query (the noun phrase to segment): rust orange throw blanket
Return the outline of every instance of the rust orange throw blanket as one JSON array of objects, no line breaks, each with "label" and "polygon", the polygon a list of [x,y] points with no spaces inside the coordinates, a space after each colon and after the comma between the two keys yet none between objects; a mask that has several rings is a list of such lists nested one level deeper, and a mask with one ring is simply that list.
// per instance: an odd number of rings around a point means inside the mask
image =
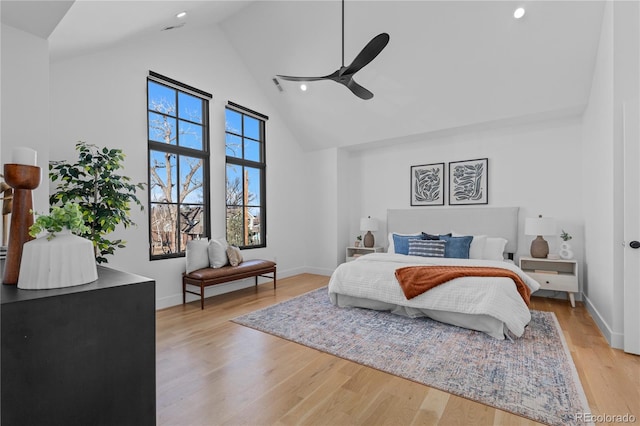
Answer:
[{"label": "rust orange throw blanket", "polygon": [[530,303],[530,289],[524,282],[517,273],[506,269],[491,267],[449,266],[410,266],[396,269],[395,275],[407,299],[411,299],[439,285],[456,278],[465,277],[504,277],[511,278],[514,282],[519,293],[528,307]]}]

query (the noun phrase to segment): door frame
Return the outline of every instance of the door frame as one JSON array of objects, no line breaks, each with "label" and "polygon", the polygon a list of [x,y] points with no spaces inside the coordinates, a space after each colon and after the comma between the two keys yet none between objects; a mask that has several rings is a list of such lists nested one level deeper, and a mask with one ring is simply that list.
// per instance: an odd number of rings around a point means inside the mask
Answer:
[{"label": "door frame", "polygon": [[640,354],[640,249],[634,249],[629,246],[630,242],[634,240],[640,241],[640,105],[639,98],[635,99],[623,103],[623,139],[624,161],[624,273],[624,300],[623,304],[624,314],[623,319],[624,351],[635,354]]}]

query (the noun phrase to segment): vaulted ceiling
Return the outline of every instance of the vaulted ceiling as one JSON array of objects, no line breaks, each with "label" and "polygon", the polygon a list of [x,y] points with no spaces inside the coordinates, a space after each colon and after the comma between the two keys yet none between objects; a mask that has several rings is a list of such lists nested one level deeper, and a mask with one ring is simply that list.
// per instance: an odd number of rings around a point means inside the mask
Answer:
[{"label": "vaulted ceiling", "polygon": [[[219,25],[266,95],[306,150],[330,147],[349,147],[353,149],[375,143],[423,140],[433,135],[458,129],[525,122],[581,114],[588,99],[603,14],[603,1],[483,1],[419,1],[347,0],[345,4],[345,64],[349,64],[370,39],[382,32],[390,34],[390,42],[380,55],[355,76],[356,81],[374,93],[372,100],[359,99],[343,86],[330,81],[311,82],[303,93],[297,83],[280,80],[281,92],[272,81],[276,74],[311,76],[330,74],[341,66],[341,2],[334,0],[269,1],[112,1],[4,2],[1,9],[3,22],[21,28],[17,3],[58,4],[62,19],[47,9],[22,11],[24,24],[33,26],[36,19],[28,19],[29,14],[59,22],[50,33],[49,42],[53,61],[109,47],[169,26],[187,23],[174,31],[187,31],[207,25]],[[514,19],[513,13],[517,6],[524,6],[527,12],[521,20]],[[185,20],[177,20],[174,14],[182,10],[189,12]]]}]

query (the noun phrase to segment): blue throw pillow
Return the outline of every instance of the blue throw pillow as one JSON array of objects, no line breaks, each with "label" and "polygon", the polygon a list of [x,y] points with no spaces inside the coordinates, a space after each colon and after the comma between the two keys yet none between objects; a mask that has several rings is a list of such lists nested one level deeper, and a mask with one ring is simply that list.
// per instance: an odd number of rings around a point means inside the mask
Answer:
[{"label": "blue throw pillow", "polygon": [[400,234],[392,234],[394,246],[394,250],[396,254],[401,254],[408,255],[409,245],[409,240],[422,240],[421,235],[398,235]]},{"label": "blue throw pillow", "polygon": [[409,245],[408,255],[416,256],[431,257],[444,257],[445,251],[446,241],[442,240],[409,240]]},{"label": "blue throw pillow", "polygon": [[445,253],[444,257],[449,258],[456,258],[469,259],[469,253],[470,245],[473,239],[473,236],[452,237],[441,235],[439,239],[446,241],[447,243],[445,246]]}]

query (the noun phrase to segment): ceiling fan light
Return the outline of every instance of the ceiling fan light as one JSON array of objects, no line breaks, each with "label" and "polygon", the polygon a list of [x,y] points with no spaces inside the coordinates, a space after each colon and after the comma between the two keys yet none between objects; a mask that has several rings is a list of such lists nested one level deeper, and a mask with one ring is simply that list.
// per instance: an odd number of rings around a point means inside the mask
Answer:
[{"label": "ceiling fan light", "polygon": [[182,18],[186,16],[187,14],[187,12],[185,11],[183,11],[176,14],[176,18]]},{"label": "ceiling fan light", "polygon": [[520,7],[515,10],[513,15],[515,19],[521,19],[525,14],[525,9],[521,7]]},{"label": "ceiling fan light", "polygon": [[308,87],[307,85],[303,83],[304,84],[300,84],[300,90],[304,92],[305,91],[307,91]]}]

